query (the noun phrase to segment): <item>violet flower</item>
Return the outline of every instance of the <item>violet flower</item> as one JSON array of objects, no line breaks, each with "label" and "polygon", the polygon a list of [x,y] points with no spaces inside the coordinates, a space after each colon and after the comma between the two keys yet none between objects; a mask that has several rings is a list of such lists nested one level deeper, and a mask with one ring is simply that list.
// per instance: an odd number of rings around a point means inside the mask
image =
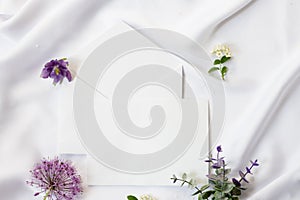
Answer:
[{"label": "violet flower", "polygon": [[52,60],[46,63],[41,73],[41,78],[45,78],[44,79],[48,78],[52,78],[53,80],[53,84],[55,85],[58,83],[62,83],[63,79],[66,78],[67,78],[69,82],[72,80],[72,76],[68,68],[67,67],[69,64],[67,60],[66,62],[66,58],[62,58],[64,59],[59,59]]},{"label": "violet flower", "polygon": [[46,160],[48,159],[42,159],[40,163],[36,163],[32,171],[30,171],[31,175],[31,180],[25,182],[28,184],[39,189],[39,191],[33,195],[36,196],[43,194],[44,196],[43,200],[72,200],[76,199],[80,195],[81,195],[83,191],[81,178],[78,174],[75,168],[70,161],[61,160],[57,158]]}]

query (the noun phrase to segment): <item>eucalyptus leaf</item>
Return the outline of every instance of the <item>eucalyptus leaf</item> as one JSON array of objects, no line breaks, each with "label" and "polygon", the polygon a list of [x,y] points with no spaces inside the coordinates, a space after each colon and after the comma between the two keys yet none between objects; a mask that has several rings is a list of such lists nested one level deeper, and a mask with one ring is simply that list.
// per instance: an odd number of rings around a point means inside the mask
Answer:
[{"label": "eucalyptus leaf", "polygon": [[191,195],[194,196],[203,192],[201,190],[197,190],[196,192]]},{"label": "eucalyptus leaf", "polygon": [[214,197],[217,199],[221,199],[223,197],[222,192],[217,191],[214,193]]},{"label": "eucalyptus leaf", "polygon": [[202,191],[203,191],[209,188],[210,186],[208,183],[207,185],[203,185],[200,189]]},{"label": "eucalyptus leaf", "polygon": [[204,192],[202,195],[203,200],[204,199],[208,199],[211,195],[215,193],[215,191],[206,191],[208,192]]},{"label": "eucalyptus leaf", "polygon": [[240,196],[241,194],[241,190],[236,187],[234,187],[231,192],[232,195]]},{"label": "eucalyptus leaf", "polygon": [[229,168],[225,170],[225,174],[227,175],[230,174],[231,170],[231,168],[230,170]]}]

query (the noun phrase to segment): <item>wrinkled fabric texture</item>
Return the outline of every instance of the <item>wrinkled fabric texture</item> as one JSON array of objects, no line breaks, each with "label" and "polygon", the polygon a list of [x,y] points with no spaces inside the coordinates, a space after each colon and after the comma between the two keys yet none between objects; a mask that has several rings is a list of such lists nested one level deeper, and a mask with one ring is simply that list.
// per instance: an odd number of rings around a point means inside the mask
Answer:
[{"label": "wrinkled fabric texture", "polygon": [[[75,55],[116,23],[124,21],[136,27],[151,27],[169,29],[185,35],[198,42],[208,51],[220,43],[227,43],[231,48],[233,58],[228,65],[229,69],[227,80],[224,84],[226,96],[226,118],[219,143],[222,147],[229,165],[236,172],[247,164],[250,159],[259,159],[260,167],[255,170],[255,175],[244,199],[271,200],[277,199],[294,200],[300,199],[300,147],[299,143],[300,97],[299,77],[300,65],[300,28],[299,24],[300,12],[300,2],[295,0],[266,0],[262,1],[244,0],[219,1],[215,0],[138,1],[70,0],[63,1],[53,0],[49,1],[31,0],[1,0],[0,5],[0,157],[0,199],[18,200],[35,199],[33,192],[24,182],[29,176],[29,169],[42,157],[55,156],[57,151],[56,141],[59,110],[58,92],[64,89],[60,87],[54,87],[49,80],[41,80],[40,75],[41,69],[46,62],[54,58],[71,57],[80,61],[80,57]],[[191,191],[171,188],[141,187],[127,187],[94,187],[87,189],[91,196],[114,199],[124,199],[129,194],[151,193],[160,199],[194,199],[188,195]]]}]

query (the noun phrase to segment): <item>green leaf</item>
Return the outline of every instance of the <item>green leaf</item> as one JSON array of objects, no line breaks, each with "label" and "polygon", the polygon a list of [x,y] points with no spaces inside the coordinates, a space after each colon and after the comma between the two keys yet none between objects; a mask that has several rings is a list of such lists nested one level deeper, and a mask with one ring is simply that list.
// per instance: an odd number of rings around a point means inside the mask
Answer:
[{"label": "green leaf", "polygon": [[200,194],[198,197],[198,200],[203,200],[202,196]]},{"label": "green leaf", "polygon": [[232,192],[232,190],[235,186],[235,185],[231,183],[229,183],[225,185],[227,186],[222,190],[226,193],[229,193],[231,190]]},{"label": "green leaf", "polygon": [[225,80],[225,75],[227,74],[228,70],[228,69],[225,65],[221,70],[221,75],[223,80]]},{"label": "green leaf", "polygon": [[221,73],[225,75],[226,75],[227,71],[228,73],[228,68],[225,66],[221,69]]},{"label": "green leaf", "polygon": [[202,191],[203,191],[209,188],[210,186],[208,183],[207,185],[203,185],[200,189]]},{"label": "green leaf", "polygon": [[197,190],[196,192],[191,195],[194,196],[203,192],[201,190]]},{"label": "green leaf", "polygon": [[231,192],[233,194],[231,195],[236,195],[237,196],[241,195],[241,190],[236,187],[234,187]]},{"label": "green leaf", "polygon": [[215,193],[215,191],[206,191],[208,192],[204,192],[202,195],[203,200],[204,199],[208,199],[211,195]]},{"label": "green leaf", "polygon": [[184,180],[188,179],[187,178],[187,174],[185,173],[183,173],[182,178]]},{"label": "green leaf", "polygon": [[176,176],[174,174],[173,177],[170,179],[173,180],[173,183],[176,183],[177,179],[178,180]]},{"label": "green leaf", "polygon": [[217,175],[221,175],[223,172],[222,173],[223,169],[216,169],[215,172]]},{"label": "green leaf", "polygon": [[217,199],[221,199],[222,197],[222,193],[218,191],[217,190],[214,194],[214,197]]},{"label": "green leaf", "polygon": [[221,64],[221,60],[217,59],[215,60],[214,61],[214,65],[216,65]]},{"label": "green leaf", "polygon": [[222,191],[222,186],[220,185],[215,185],[214,188],[216,191]]},{"label": "green leaf", "polygon": [[225,171],[225,175],[226,175],[230,174],[231,170],[232,169],[226,169]]},{"label": "green leaf", "polygon": [[210,73],[211,73],[215,71],[220,70],[220,68],[218,67],[213,67],[207,72]]},{"label": "green leaf", "polygon": [[190,179],[188,186],[188,188],[193,188],[195,186],[193,184],[194,180],[192,179]]},{"label": "green leaf", "polygon": [[131,200],[137,200],[139,199],[134,196],[130,195],[126,197],[128,198],[126,199]]},{"label": "green leaf", "polygon": [[229,57],[223,56],[220,61],[221,64],[222,62],[222,64],[229,60],[231,58]]}]

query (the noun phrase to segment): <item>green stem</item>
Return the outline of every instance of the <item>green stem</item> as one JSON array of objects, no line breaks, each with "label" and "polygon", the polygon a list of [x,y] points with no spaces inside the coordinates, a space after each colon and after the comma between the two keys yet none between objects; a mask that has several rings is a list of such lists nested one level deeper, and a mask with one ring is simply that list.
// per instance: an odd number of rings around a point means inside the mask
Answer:
[{"label": "green stem", "polygon": [[[175,180],[175,179],[182,182],[187,183],[189,185],[193,186],[196,190],[201,191],[198,187],[193,185],[192,183],[183,179],[175,178],[171,178],[171,180]],[[203,192],[199,192],[201,193]]]},{"label": "green stem", "polygon": [[52,187],[50,187],[46,193],[43,199],[44,200],[46,200],[48,197],[52,189]]}]

